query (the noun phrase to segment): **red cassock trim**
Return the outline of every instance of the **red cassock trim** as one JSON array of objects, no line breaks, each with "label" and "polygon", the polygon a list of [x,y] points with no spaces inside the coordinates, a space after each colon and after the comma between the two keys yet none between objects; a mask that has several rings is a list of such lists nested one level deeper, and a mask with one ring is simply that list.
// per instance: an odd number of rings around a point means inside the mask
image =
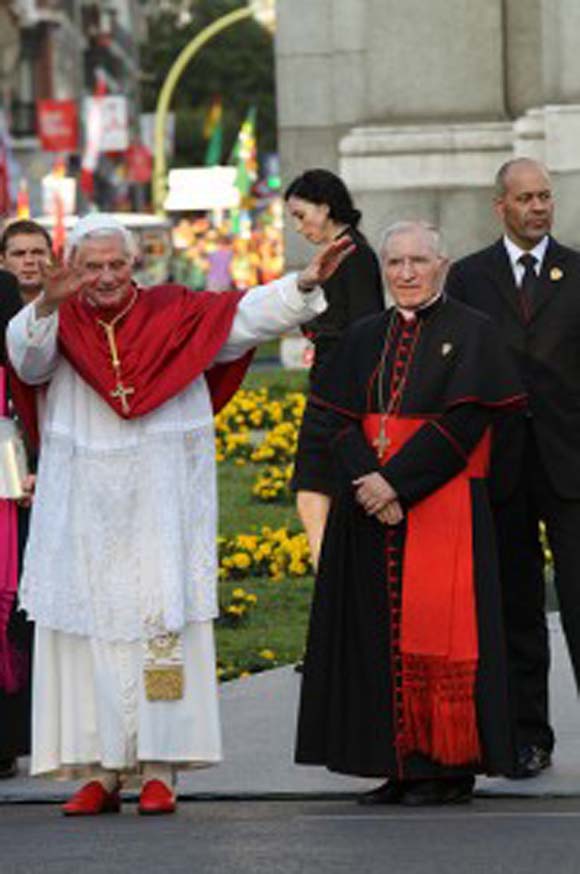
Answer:
[{"label": "red cassock trim", "polygon": [[[478,655],[478,644],[474,581],[470,479],[486,477],[490,448],[490,433],[486,433],[469,457],[465,469],[431,495],[419,502],[408,511],[402,574],[402,617],[400,645],[402,659],[404,728],[400,742],[406,753],[419,751],[444,764],[453,765],[472,763],[481,758],[474,695]],[[385,425],[390,444],[379,461],[386,463],[429,420],[389,416]],[[371,446],[379,434],[381,414],[368,414],[363,421],[364,432]]]}]

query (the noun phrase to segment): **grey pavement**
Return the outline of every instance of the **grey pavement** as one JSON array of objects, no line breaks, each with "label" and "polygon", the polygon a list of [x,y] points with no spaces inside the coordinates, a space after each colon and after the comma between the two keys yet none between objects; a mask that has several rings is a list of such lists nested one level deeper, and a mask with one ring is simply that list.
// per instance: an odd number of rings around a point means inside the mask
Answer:
[{"label": "grey pavement", "polygon": [[[221,710],[224,735],[224,762],[218,767],[185,772],[180,775],[179,790],[182,797],[196,799],[314,798],[338,800],[377,785],[377,781],[348,777],[330,773],[322,768],[298,766],[293,763],[293,746],[300,678],[290,666],[222,685],[221,690]],[[580,708],[558,615],[550,614],[550,631],[552,654],[551,692],[553,720],[557,738],[554,766],[533,780],[518,781],[479,778],[476,792],[481,796],[518,796],[561,797],[580,796]],[[30,778],[23,773],[18,778],[0,782],[0,803],[60,801],[68,797],[78,784]]]},{"label": "grey pavement", "polygon": [[64,818],[53,805],[6,805],[0,808],[0,874],[190,874],[398,874],[578,874],[580,851],[580,801],[576,799],[501,799],[479,798],[468,807],[411,809],[387,807],[371,812],[349,801],[319,800],[189,802],[181,805],[177,817],[137,817],[135,804],[125,805],[123,815],[82,818]]}]

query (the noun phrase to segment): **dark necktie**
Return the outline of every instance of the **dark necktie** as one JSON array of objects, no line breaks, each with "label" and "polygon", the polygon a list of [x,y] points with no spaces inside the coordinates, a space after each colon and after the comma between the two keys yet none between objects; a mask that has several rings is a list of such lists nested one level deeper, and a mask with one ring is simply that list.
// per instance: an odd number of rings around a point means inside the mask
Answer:
[{"label": "dark necktie", "polygon": [[518,294],[521,312],[524,321],[529,322],[531,314],[535,289],[537,285],[537,277],[535,269],[537,262],[537,258],[529,252],[519,257],[518,261],[524,268],[524,274],[518,290]]}]

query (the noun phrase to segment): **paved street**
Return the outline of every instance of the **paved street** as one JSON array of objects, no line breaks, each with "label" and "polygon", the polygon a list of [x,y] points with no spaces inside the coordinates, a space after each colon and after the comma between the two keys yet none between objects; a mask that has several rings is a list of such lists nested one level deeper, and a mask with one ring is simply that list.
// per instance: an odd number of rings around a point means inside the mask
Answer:
[{"label": "paved street", "polygon": [[366,874],[520,874],[578,874],[580,854],[580,710],[557,615],[550,616],[553,663],[551,683],[554,720],[558,742],[554,766],[537,779],[525,781],[478,779],[476,800],[472,806],[414,811],[402,808],[362,809],[353,801],[356,793],[376,783],[294,765],[291,757],[300,677],[289,667],[222,686],[221,696],[226,760],[220,767],[180,775],[181,804],[177,817],[149,819],[136,816],[135,793],[128,791],[122,815],[80,821],[63,818],[56,803],[67,797],[76,785],[34,780],[22,774],[18,779],[0,782],[0,874],[86,874],[128,872],[162,872],[293,874],[300,872],[362,872]]},{"label": "paved street", "polygon": [[552,874],[577,874],[580,855],[580,800],[501,800],[479,799],[471,807],[416,811],[387,808],[371,814],[348,801],[254,802],[190,802],[183,804],[176,818],[138,818],[132,803],[122,815],[81,821],[62,818],[54,806],[25,805],[4,807],[0,814],[0,874],[130,874],[152,872],[210,874],[285,874],[353,872],[368,874]]}]

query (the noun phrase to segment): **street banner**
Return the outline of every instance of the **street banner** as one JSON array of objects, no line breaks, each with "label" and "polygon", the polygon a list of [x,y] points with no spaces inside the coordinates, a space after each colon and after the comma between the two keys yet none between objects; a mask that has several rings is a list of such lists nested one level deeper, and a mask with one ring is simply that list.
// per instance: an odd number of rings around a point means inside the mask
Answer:
[{"label": "street banner", "polygon": [[80,186],[83,193],[91,200],[94,195],[94,176],[102,146],[104,119],[104,103],[106,92],[106,83],[101,71],[97,70],[95,76],[94,92],[93,97],[84,99],[84,150],[81,163]]},{"label": "street banner", "polygon": [[54,216],[61,211],[63,215],[73,215],[76,211],[76,205],[77,183],[76,179],[72,177],[61,176],[51,172],[42,178],[42,208],[43,214]]},{"label": "street banner", "polygon": [[[155,149],[154,126],[155,128],[155,113],[142,113],[140,116],[140,138],[143,144],[153,153]],[[164,143],[164,151],[167,156],[173,156],[175,149],[175,113],[168,113],[165,120]]]},{"label": "street banner", "polygon": [[167,211],[200,211],[233,209],[239,206],[240,200],[240,194],[235,185],[236,167],[210,167],[178,168],[170,170],[168,177],[169,192],[164,207]]},{"label": "street banner", "polygon": [[131,182],[144,184],[150,182],[152,175],[153,159],[151,151],[145,145],[138,141],[134,141],[129,147],[126,154],[127,176],[127,180]]},{"label": "street banner", "polygon": [[106,95],[104,96],[93,96],[84,98],[84,109],[86,124],[89,130],[96,116],[99,116],[100,128],[99,152],[125,152],[129,145],[129,118],[127,98],[121,95]]},{"label": "street banner", "polygon": [[37,100],[37,117],[38,131],[43,151],[54,152],[75,152],[78,148],[78,119],[76,102],[72,100]]}]

